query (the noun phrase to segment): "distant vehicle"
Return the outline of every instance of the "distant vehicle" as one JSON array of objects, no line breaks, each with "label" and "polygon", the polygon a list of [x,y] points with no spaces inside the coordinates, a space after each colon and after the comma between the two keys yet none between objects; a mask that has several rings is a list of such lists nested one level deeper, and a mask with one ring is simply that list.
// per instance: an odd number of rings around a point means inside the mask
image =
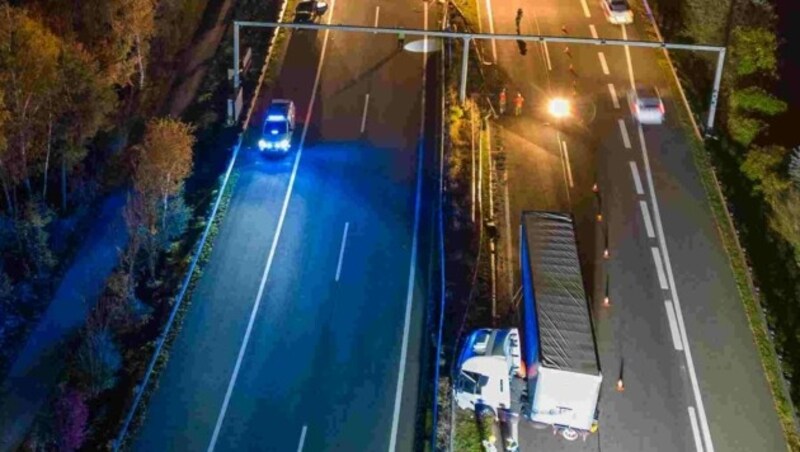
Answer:
[{"label": "distant vehicle", "polygon": [[284,99],[273,99],[269,105],[263,126],[261,137],[258,142],[258,147],[261,152],[278,152],[285,153],[290,150],[292,142],[292,137],[295,127],[295,106],[293,101]]},{"label": "distant vehicle", "polygon": [[610,23],[619,25],[624,24],[633,24],[633,14],[627,1],[628,0],[601,0],[601,6],[607,19]]},{"label": "distant vehicle", "polygon": [[469,335],[461,351],[457,365],[458,372],[455,387],[455,400],[459,408],[473,410],[482,415],[498,415],[502,409],[518,413],[535,425],[552,427],[553,432],[570,441],[587,437],[598,430],[600,387],[603,379],[598,358],[590,310],[585,292],[576,243],[573,219],[568,214],[536,211],[529,211],[522,214],[520,257],[522,281],[522,311],[521,328],[476,330]]},{"label": "distant vehicle", "polygon": [[296,7],[294,21],[296,23],[313,23],[327,11],[328,5],[326,2],[317,0],[303,0]]},{"label": "distant vehicle", "polygon": [[628,91],[628,99],[632,114],[639,123],[644,124],[663,124],[665,113],[665,108],[658,89],[654,87],[637,86],[635,90]]}]

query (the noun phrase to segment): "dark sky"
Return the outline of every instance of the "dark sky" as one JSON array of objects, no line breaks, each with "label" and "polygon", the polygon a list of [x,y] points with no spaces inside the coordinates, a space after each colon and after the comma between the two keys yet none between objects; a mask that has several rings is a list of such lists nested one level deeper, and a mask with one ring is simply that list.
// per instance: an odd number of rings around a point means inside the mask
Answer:
[{"label": "dark sky", "polygon": [[772,138],[779,143],[791,147],[800,146],[800,133],[798,133],[798,125],[800,125],[800,61],[800,1],[795,0],[775,0],[776,8],[779,20],[779,39],[781,43],[779,53],[780,75],[781,79],[778,89],[778,95],[789,103],[789,111],[772,126],[771,131]]}]

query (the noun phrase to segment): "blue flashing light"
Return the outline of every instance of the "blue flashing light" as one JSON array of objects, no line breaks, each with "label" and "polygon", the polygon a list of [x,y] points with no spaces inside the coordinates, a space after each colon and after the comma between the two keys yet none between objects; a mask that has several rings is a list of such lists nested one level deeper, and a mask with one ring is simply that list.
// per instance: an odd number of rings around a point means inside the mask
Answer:
[{"label": "blue flashing light", "polygon": [[276,135],[278,134],[278,130],[277,129],[273,129],[270,131],[272,135]]},{"label": "blue flashing light", "polygon": [[268,115],[267,117],[267,121],[284,121],[286,120],[286,116],[284,115],[279,115],[281,114],[276,115],[272,114],[274,115]]}]

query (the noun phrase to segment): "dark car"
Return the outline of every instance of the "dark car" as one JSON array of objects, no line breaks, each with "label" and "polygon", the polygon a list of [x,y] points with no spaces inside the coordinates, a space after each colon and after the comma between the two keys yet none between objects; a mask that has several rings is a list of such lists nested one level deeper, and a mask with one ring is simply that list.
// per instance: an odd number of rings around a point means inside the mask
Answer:
[{"label": "dark car", "polygon": [[296,23],[314,23],[320,16],[324,15],[328,8],[328,4],[326,2],[317,0],[306,0],[299,3],[296,7],[294,21]]}]

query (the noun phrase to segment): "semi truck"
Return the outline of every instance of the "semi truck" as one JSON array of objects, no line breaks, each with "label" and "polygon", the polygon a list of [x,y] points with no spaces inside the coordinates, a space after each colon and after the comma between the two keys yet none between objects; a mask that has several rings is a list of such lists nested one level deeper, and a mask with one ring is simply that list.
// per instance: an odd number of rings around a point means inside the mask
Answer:
[{"label": "semi truck", "polygon": [[523,213],[520,230],[520,268],[522,288],[522,309],[518,328],[496,329],[480,329],[472,332],[467,338],[458,359],[455,392],[457,405],[463,409],[472,409],[484,414],[497,414],[501,409],[516,412],[535,425],[552,427],[554,433],[572,441],[580,437],[585,439],[598,429],[598,403],[602,378],[588,301],[584,289],[573,220],[567,213],[529,211]]}]

